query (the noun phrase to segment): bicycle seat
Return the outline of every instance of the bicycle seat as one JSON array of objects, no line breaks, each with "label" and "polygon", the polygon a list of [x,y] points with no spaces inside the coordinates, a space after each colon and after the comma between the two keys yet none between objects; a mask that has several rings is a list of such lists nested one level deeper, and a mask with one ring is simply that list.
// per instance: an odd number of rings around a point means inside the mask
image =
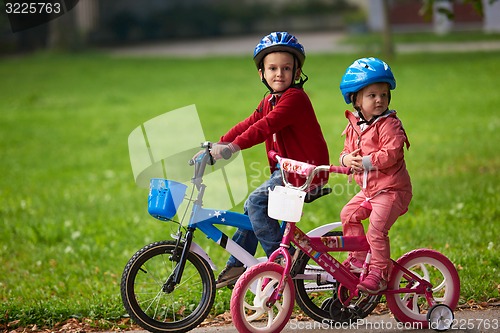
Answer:
[{"label": "bicycle seat", "polygon": [[319,198],[325,195],[327,195],[331,193],[332,192],[332,188],[326,187],[325,188],[317,189],[312,190],[314,191],[308,192],[307,191],[304,201],[306,203],[310,203]]}]

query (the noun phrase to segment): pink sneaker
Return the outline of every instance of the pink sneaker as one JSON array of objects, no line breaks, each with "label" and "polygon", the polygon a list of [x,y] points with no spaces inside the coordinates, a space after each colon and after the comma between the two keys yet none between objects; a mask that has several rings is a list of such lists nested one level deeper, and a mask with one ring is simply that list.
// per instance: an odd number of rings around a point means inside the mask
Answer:
[{"label": "pink sneaker", "polygon": [[361,274],[363,270],[363,262],[349,255],[347,259],[341,264],[346,267],[350,270],[351,273],[357,274]]},{"label": "pink sneaker", "polygon": [[369,294],[376,294],[386,289],[387,289],[387,283],[381,276],[381,272],[377,269],[371,269],[367,276],[363,280],[363,281],[358,284],[357,287],[360,291],[365,292]]}]

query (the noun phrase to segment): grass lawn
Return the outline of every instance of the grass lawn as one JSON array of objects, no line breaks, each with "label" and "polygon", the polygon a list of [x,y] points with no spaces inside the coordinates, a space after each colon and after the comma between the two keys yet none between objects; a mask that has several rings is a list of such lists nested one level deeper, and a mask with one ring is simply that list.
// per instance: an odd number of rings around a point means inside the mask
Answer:
[{"label": "grass lawn", "polygon": [[[167,111],[195,103],[207,138],[214,141],[231,126],[252,112],[266,90],[259,80],[250,57],[194,59],[135,59],[113,58],[99,54],[67,55],[37,54],[29,56],[0,60],[0,268],[0,327],[17,320],[19,324],[52,325],[70,318],[93,318],[102,328],[116,325],[125,313],[121,303],[119,287],[123,267],[133,253],[148,243],[169,238],[173,228],[171,224],[158,222],[147,214],[147,190],[135,186],[129,161],[127,142],[128,134],[140,124]],[[461,303],[498,299],[500,286],[500,215],[500,149],[499,84],[500,52],[485,53],[400,55],[390,63],[398,82],[390,107],[397,110],[411,141],[406,157],[414,188],[414,196],[409,213],[399,219],[390,232],[393,258],[415,248],[426,247],[441,251],[457,265],[462,283]],[[336,162],[343,143],[340,135],[346,124],[343,112],[346,107],[337,87],[343,71],[358,55],[309,55],[305,70],[311,79],[305,86],[312,100],[329,146],[332,164]],[[345,189],[341,193],[319,200],[308,207],[300,227],[307,231],[322,223],[338,220],[339,211],[356,188],[333,176],[331,184]],[[254,170],[266,168],[262,145],[243,152],[249,179],[262,176]],[[196,241],[208,251],[219,267],[223,267],[227,254],[200,234]],[[228,310],[230,290],[219,290],[212,313],[217,314]],[[259,168],[251,167],[251,163],[259,163]]]}]

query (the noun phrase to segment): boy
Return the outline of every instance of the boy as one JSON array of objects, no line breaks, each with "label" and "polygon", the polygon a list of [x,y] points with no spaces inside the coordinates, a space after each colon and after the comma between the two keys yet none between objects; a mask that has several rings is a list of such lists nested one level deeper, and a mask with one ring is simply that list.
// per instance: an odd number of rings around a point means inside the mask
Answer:
[{"label": "boy", "polygon": [[[364,235],[364,229],[361,221],[370,218],[366,236],[371,249],[371,257],[368,274],[357,286],[359,290],[371,294],[375,294],[386,289],[392,267],[390,259],[390,246],[388,232],[398,217],[406,212],[412,197],[412,188],[410,178],[406,168],[404,157],[404,146],[409,147],[409,142],[401,122],[396,116],[396,111],[388,109],[391,97],[390,91],[396,88],[396,82],[389,66],[381,60],[374,58],[363,58],[357,60],[347,68],[340,85],[340,89],[347,104],[352,103],[356,112],[345,111],[349,123],[344,131],[345,137],[344,148],[340,155],[340,164],[353,168],[355,180],[362,189],[344,207],[341,212],[341,218],[344,236],[355,236]],[[360,273],[367,254],[366,252],[351,252],[344,263],[353,273]]]},{"label": "boy", "polygon": [[[214,145],[211,153],[215,159],[221,158],[222,151],[228,147],[234,152],[239,149],[246,149],[265,141],[266,151],[275,150],[281,157],[290,158],[317,165],[330,164],[327,145],[310,101],[302,86],[307,80],[302,78],[302,69],[305,59],[304,48],[293,35],[286,32],[273,32],[261,40],[254,50],[254,59],[261,81],[269,90],[271,96],[265,96],[256,109],[248,118],[237,124],[220,138],[219,144]],[[279,246],[282,236],[279,223],[267,215],[268,195],[268,188],[274,189],[275,185],[283,185],[280,172],[273,161],[268,159],[271,174],[270,178],[250,194],[244,205],[244,212],[249,216],[254,232],[238,229],[232,239],[250,253],[255,254],[259,240],[268,258]],[[226,266],[217,278],[216,287],[220,288],[234,283],[245,270],[241,262],[231,256],[227,262]],[[321,186],[327,182],[329,175],[323,174],[315,179],[314,186]],[[291,177],[297,185],[301,179]]]}]

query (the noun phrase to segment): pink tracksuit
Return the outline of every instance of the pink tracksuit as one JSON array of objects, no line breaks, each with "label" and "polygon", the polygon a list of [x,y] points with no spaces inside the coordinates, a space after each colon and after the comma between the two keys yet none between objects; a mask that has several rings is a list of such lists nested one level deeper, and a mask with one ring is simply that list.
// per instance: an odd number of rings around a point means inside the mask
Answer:
[{"label": "pink tracksuit", "polygon": [[[364,234],[364,228],[361,221],[369,217],[369,225],[366,236],[371,249],[371,259],[370,266],[378,268],[382,273],[382,278],[388,282],[392,265],[390,259],[390,246],[388,232],[398,217],[406,212],[412,197],[412,188],[410,179],[404,160],[404,147],[409,148],[409,142],[401,122],[394,111],[390,110],[379,117],[371,124],[362,130],[358,123],[360,119],[355,112],[346,111],[345,115],[349,122],[343,133],[345,137],[344,149],[340,155],[341,162],[343,156],[359,148],[361,149],[360,154],[363,158],[364,173],[355,173],[354,177],[361,190],[344,207],[341,212],[341,218],[344,236],[358,236]],[[364,262],[366,256],[366,252],[352,252],[353,257]]]}]

